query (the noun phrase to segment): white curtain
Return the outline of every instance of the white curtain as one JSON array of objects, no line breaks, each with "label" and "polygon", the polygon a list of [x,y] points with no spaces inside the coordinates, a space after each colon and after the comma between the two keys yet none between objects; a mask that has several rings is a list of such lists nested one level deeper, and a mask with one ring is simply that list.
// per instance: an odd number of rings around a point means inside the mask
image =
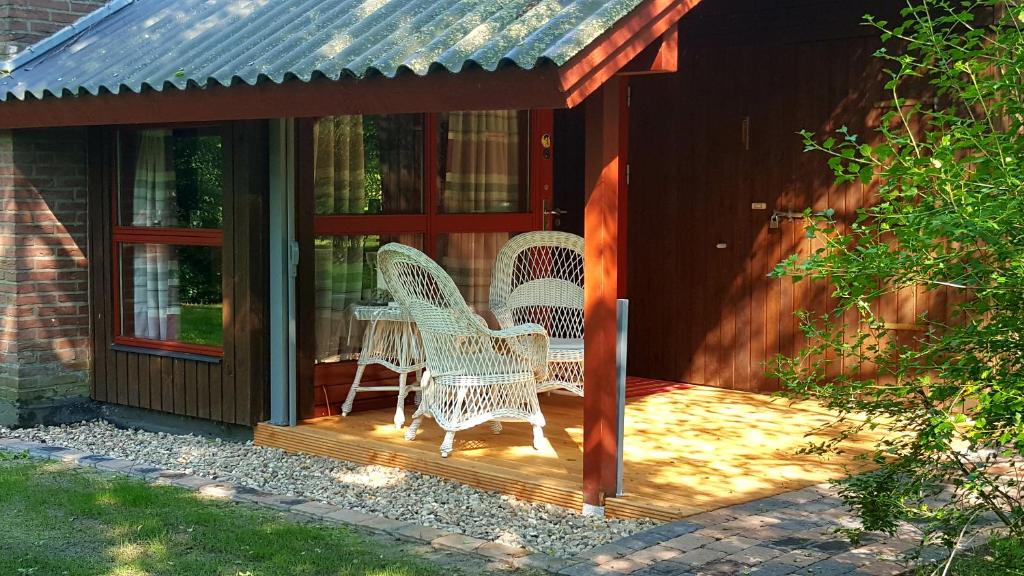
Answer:
[{"label": "white curtain", "polygon": [[[363,299],[364,235],[336,237],[323,237],[315,239],[315,260],[316,360],[321,361],[335,361],[353,358],[359,344],[358,339],[353,337],[349,307]],[[315,125],[314,195],[317,214],[358,214],[363,212],[366,200],[365,163],[362,116],[341,116],[322,119]]]},{"label": "white curtain", "polygon": [[[522,192],[519,180],[520,170],[520,128],[518,112],[511,110],[492,110],[488,111],[454,112],[449,114],[444,188],[442,192],[443,210],[448,213],[486,213],[517,212],[523,209],[521,205]],[[487,311],[490,278],[497,253],[510,237],[509,233],[463,233],[449,235],[443,261],[446,269],[456,282],[468,303],[481,313]]]},{"label": "white curtain", "polygon": [[[156,340],[177,340],[179,336],[180,303],[178,297],[178,266],[173,246],[150,244],[128,245],[133,252],[134,337]],[[147,130],[141,132],[132,193],[132,225],[146,227],[172,227],[176,225],[175,180],[172,151],[172,134],[170,130]]]}]

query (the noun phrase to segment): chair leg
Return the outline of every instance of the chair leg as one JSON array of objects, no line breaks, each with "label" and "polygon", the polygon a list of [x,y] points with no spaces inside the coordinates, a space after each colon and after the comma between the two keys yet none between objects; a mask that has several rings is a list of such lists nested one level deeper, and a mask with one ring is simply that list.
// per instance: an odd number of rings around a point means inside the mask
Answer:
[{"label": "chair leg", "polygon": [[455,431],[447,431],[444,438],[440,448],[440,451],[442,458],[447,458],[453,449]]},{"label": "chair leg", "polygon": [[495,420],[490,422],[490,427],[494,435],[499,435],[502,431],[502,425],[500,421]]},{"label": "chair leg", "polygon": [[543,449],[547,443],[544,434],[543,430],[543,426],[537,425],[533,425],[533,445],[534,449],[539,450]]},{"label": "chair leg", "polygon": [[394,420],[395,427],[400,430],[405,421],[404,405],[408,393],[407,386],[408,373],[401,373],[399,376],[399,387],[397,405]]},{"label": "chair leg", "polygon": [[419,369],[416,374],[416,384],[419,389],[415,391],[414,400],[414,405],[419,406],[422,401],[422,389],[424,385],[424,369]]},{"label": "chair leg", "polygon": [[330,398],[328,393],[327,386],[325,385],[320,387],[323,394],[326,408],[327,416],[331,416]]},{"label": "chair leg", "polygon": [[421,413],[417,412],[413,417],[410,426],[406,430],[404,437],[407,441],[412,441],[416,439],[417,432],[421,425],[423,417]]},{"label": "chair leg", "polygon": [[363,373],[365,369],[365,365],[359,365],[356,372],[355,377],[342,407],[342,416],[346,416],[351,412],[355,398]]}]

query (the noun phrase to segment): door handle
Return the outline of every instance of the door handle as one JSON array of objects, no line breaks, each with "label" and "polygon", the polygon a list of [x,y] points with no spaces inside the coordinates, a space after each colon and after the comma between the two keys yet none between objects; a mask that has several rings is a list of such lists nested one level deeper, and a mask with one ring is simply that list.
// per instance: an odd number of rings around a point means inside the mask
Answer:
[{"label": "door handle", "polygon": [[557,221],[559,217],[568,213],[566,210],[556,208],[548,209],[551,203],[551,199],[543,199],[541,213],[542,214],[541,223],[542,229],[547,230],[552,229],[557,225]]}]

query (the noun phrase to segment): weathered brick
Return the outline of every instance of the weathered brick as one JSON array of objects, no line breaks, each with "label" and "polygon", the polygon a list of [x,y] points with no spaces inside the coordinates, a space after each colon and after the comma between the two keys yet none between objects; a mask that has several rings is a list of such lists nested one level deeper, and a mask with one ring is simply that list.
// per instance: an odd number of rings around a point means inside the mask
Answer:
[{"label": "weathered brick", "polygon": [[[18,405],[87,397],[89,390],[89,369],[90,353],[87,261],[86,257],[87,193],[85,131],[78,129],[0,131],[0,160],[10,167],[0,172],[0,238],[4,239],[0,253],[0,340],[1,398],[16,405],[8,414],[17,414]],[[13,6],[23,12],[24,19],[37,19],[40,4],[35,0],[15,0]],[[4,42],[2,25],[8,21],[11,2],[0,2],[0,43]],[[61,2],[63,11],[70,14],[72,9],[67,2]]]},{"label": "weathered brick", "polygon": [[[0,48],[6,53],[5,45],[11,45],[20,50],[39,41],[88,13],[103,5],[105,0],[6,0],[0,3]],[[4,158],[0,156],[0,162]]]}]

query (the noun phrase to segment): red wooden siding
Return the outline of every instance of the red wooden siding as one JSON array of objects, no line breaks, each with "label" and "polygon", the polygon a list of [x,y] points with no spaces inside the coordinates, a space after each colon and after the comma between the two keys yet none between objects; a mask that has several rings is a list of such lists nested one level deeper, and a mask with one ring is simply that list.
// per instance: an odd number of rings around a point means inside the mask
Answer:
[{"label": "red wooden siding", "polygon": [[[870,30],[858,25],[860,15],[884,8],[880,2],[791,2],[788,9],[743,1],[725,10],[707,2],[681,21],[679,73],[632,79],[629,219],[630,375],[767,393],[779,385],[765,376],[764,363],[778,353],[792,354],[805,344],[793,313],[799,309],[822,311],[831,303],[826,287],[766,278],[773,266],[788,254],[816,249],[805,237],[802,222],[782,220],[778,229],[768,228],[772,210],[835,209],[840,222],[847,224],[871,196],[870,186],[854,185],[835,187],[823,157],[804,153],[798,130],[829,131],[845,125],[862,134],[879,118],[884,97],[882,70],[872,55],[878,41]],[[911,324],[924,309],[925,299],[911,292],[884,300],[880,310],[886,321]],[[766,203],[767,210],[753,210],[751,203]]]},{"label": "red wooden siding", "polygon": [[93,351],[92,396],[96,400],[235,424],[252,425],[266,418],[268,359],[267,340],[267,248],[266,244],[267,154],[266,126],[264,122],[232,122],[227,130],[225,175],[223,249],[224,340],[223,357],[206,359],[128,348],[113,348],[113,276],[111,270],[111,202],[114,130],[99,127],[90,131],[90,271]]}]

